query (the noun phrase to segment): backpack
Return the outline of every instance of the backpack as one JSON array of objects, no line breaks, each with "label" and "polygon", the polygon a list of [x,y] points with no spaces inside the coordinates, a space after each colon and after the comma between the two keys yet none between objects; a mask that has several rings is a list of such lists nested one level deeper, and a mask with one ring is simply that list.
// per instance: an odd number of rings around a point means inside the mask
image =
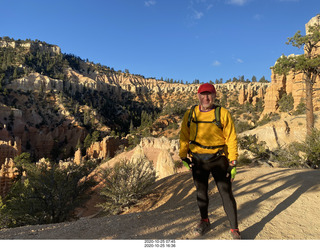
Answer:
[{"label": "backpack", "polygon": [[[197,121],[195,110],[194,110],[197,105],[193,105],[190,110],[188,118],[187,126],[190,128],[191,121],[195,123],[196,123],[196,132],[194,140],[190,141],[190,144],[194,144],[201,147],[201,148],[210,149],[222,148],[226,145],[212,146],[205,146],[195,141],[197,136],[198,128],[198,123],[213,123],[217,125],[221,130],[223,129],[222,122],[221,124],[220,118],[221,106],[217,105],[215,107],[215,119],[211,121]],[[194,113],[194,119],[193,116],[193,111]]]}]

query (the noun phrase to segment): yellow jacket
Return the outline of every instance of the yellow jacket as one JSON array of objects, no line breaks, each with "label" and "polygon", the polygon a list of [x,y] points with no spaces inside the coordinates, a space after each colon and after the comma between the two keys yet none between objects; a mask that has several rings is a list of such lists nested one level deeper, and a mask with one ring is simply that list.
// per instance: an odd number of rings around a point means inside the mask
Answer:
[{"label": "yellow jacket", "polygon": [[[187,157],[188,152],[189,148],[191,152],[196,153],[204,154],[205,153],[214,153],[218,152],[221,148],[210,149],[202,148],[194,144],[189,144],[189,141],[194,140],[195,136],[196,135],[196,140],[195,141],[199,143],[204,146],[214,146],[225,145],[224,149],[225,153],[230,161],[237,160],[238,154],[237,136],[235,130],[234,124],[229,111],[221,106],[220,120],[223,127],[222,131],[215,123],[197,123],[190,122],[190,128],[187,126],[190,109],[186,111],[184,115],[181,127],[180,138],[180,149],[179,154],[181,158]],[[197,120],[198,121],[213,121],[215,118],[215,109],[211,110],[207,112],[201,112],[198,105],[194,108]],[[198,130],[196,134],[196,128],[198,124]]]}]

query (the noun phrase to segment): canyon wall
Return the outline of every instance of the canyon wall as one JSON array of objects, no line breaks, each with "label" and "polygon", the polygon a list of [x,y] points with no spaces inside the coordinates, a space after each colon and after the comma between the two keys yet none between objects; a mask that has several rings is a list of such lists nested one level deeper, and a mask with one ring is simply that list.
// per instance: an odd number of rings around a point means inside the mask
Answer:
[{"label": "canyon wall", "polygon": [[59,46],[55,45],[53,45],[38,41],[31,41],[15,40],[7,39],[9,40],[3,39],[2,40],[0,36],[0,47],[8,48],[19,49],[19,48],[23,49],[27,52],[40,51],[44,51],[48,52],[52,54],[60,54],[61,52],[61,50]]},{"label": "canyon wall", "polygon": [[[28,145],[32,147],[39,158],[49,156],[55,146],[59,146],[66,140],[69,145],[70,151],[75,147],[79,140],[84,140],[87,134],[85,128],[81,127],[59,101],[59,93],[67,89],[71,95],[82,94],[89,91],[96,91],[101,93],[114,104],[119,106],[119,112],[125,107],[125,99],[132,96],[135,101],[143,103],[148,100],[159,107],[172,101],[182,101],[189,98],[196,99],[199,84],[168,83],[164,81],[126,73],[110,71],[88,70],[90,63],[83,61],[78,72],[70,68],[64,70],[65,80],[54,79],[36,72],[31,73],[25,76],[6,83],[4,88],[17,92],[22,92],[17,98],[24,100],[29,105],[27,94],[35,93],[51,92],[53,96],[45,101],[52,101],[57,106],[57,110],[47,109],[41,109],[44,113],[48,113],[62,120],[56,127],[44,127],[40,129],[36,127],[44,121],[39,105],[22,112],[19,106],[0,104],[0,187],[7,189],[9,184],[7,178],[14,175],[11,159],[15,156],[21,154],[22,148]],[[284,94],[292,94],[294,101],[294,109],[305,97],[304,75],[291,73],[286,76],[275,75],[271,70],[271,83],[254,82],[250,83],[238,82],[229,82],[222,84],[215,84],[217,91],[217,97],[220,98],[227,93],[235,96],[240,104],[250,103],[255,104],[260,101],[264,101],[264,110],[261,116],[271,113],[279,112],[279,101]],[[100,142],[93,143],[86,151],[88,158],[106,159],[108,156],[113,157],[119,148],[126,145],[126,140],[107,136]],[[4,40],[0,40],[0,47],[21,48],[27,51],[42,50],[48,51],[53,54],[60,54],[61,50],[58,46],[43,44],[39,42],[27,42]],[[315,111],[320,110],[320,91],[315,90],[313,97]],[[78,149],[75,156],[75,162],[80,163],[82,159],[81,153]],[[318,23],[318,18],[314,17],[306,25],[306,32],[311,24]],[[320,89],[320,80],[318,76],[314,89]],[[142,140],[141,146],[148,146],[148,141]],[[315,50],[313,54],[319,54],[319,50]],[[9,128],[10,119],[14,120]],[[162,161],[168,161],[165,155]]]}]

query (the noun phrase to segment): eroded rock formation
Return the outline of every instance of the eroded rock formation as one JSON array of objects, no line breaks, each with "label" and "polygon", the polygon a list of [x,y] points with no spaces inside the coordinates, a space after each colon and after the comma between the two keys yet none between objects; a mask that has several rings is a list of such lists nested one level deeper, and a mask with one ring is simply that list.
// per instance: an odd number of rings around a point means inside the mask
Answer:
[{"label": "eroded rock formation", "polygon": [[[261,116],[271,113],[275,112],[279,112],[279,106],[278,102],[284,94],[292,94],[294,101],[294,110],[301,101],[305,101],[306,94],[305,89],[305,75],[302,73],[296,73],[290,72],[287,76],[277,75],[271,71],[271,82],[270,87],[267,88],[265,96],[265,107],[263,112]],[[320,91],[314,89],[313,100],[314,111],[320,110]],[[311,19],[306,25],[306,32],[308,35],[308,30],[310,26],[316,24],[314,23],[319,23],[319,19],[317,15]],[[313,87],[315,89],[319,89],[320,85],[320,77],[316,77],[316,82]],[[320,54],[319,47],[312,52],[315,54]],[[291,56],[296,56],[294,55],[288,55]]]},{"label": "eroded rock formation", "polygon": [[11,140],[7,141],[0,140],[0,165],[2,165],[8,157],[9,158],[13,158],[18,155],[21,154],[21,143],[20,139],[18,139],[14,141]]},{"label": "eroded rock formation", "polygon": [[122,148],[127,147],[128,143],[127,139],[123,138],[115,137],[111,136],[107,136],[100,142],[94,142],[86,151],[86,156],[90,159],[103,159],[110,158],[114,157],[117,151],[122,147]]},{"label": "eroded rock formation", "polygon": [[7,194],[11,187],[13,183],[13,180],[16,176],[16,168],[12,158],[6,158],[3,164],[1,165],[0,170],[0,196],[3,197]]},{"label": "eroded rock formation", "polygon": [[266,90],[270,85],[270,83],[251,82],[253,83],[235,83],[238,85],[233,89],[239,91],[238,98],[238,102],[241,104],[249,103],[254,105],[258,102],[263,100]]}]

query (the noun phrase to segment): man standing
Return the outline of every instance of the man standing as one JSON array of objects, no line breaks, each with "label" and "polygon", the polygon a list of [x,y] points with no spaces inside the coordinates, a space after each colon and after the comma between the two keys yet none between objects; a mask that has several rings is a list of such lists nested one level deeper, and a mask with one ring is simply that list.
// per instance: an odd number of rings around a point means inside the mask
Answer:
[{"label": "man standing", "polygon": [[[206,83],[199,86],[198,93],[199,105],[193,107],[185,113],[181,127],[180,138],[180,148],[179,155],[184,164],[191,166],[194,183],[196,187],[197,199],[198,206],[200,211],[201,219],[195,230],[198,234],[202,235],[210,230],[210,222],[208,216],[208,207],[209,203],[208,192],[208,182],[210,173],[212,174],[223,202],[224,209],[230,222],[232,239],[241,239],[240,233],[238,227],[236,202],[232,192],[232,182],[236,174],[236,165],[238,153],[237,139],[233,121],[228,110],[214,104],[216,93],[215,87],[212,84]],[[191,157],[192,161],[187,157]]]}]

